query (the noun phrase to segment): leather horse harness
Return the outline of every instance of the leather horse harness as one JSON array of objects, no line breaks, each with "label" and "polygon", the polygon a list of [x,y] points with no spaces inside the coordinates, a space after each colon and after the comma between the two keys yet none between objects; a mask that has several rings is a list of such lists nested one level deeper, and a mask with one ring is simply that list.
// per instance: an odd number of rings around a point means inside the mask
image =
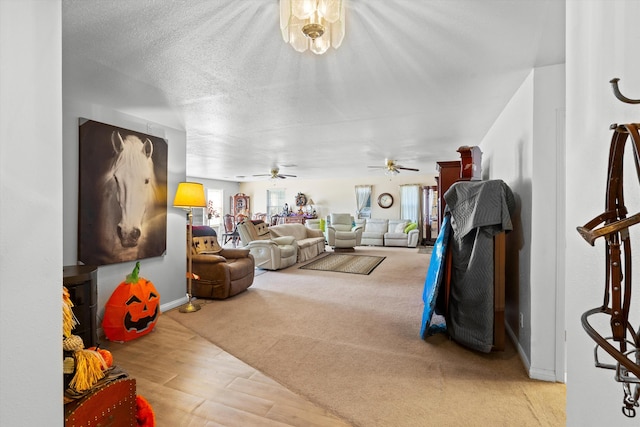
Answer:
[{"label": "leather horse harness", "polygon": [[[581,319],[583,328],[596,343],[594,351],[595,366],[600,368],[615,370],[615,380],[622,383],[624,394],[622,412],[628,417],[634,417],[639,404],[640,394],[640,343],[638,333],[628,321],[632,290],[630,226],[640,223],[640,213],[628,217],[624,202],[623,187],[623,158],[626,141],[631,137],[636,171],[640,180],[640,124],[633,123],[621,125],[610,125],[613,132],[610,148],[606,194],[606,210],[577,230],[584,239],[593,246],[596,239],[602,237],[606,240],[605,253],[605,266],[607,271],[605,281],[604,298],[603,305],[584,312]],[[609,317],[611,336],[603,338],[589,322],[589,318],[597,314],[604,314]],[[632,100],[621,95],[617,86],[618,79],[612,79],[611,83],[616,97],[625,103],[638,104],[640,100]],[[599,359],[599,349],[605,350],[617,363],[602,363]]]}]

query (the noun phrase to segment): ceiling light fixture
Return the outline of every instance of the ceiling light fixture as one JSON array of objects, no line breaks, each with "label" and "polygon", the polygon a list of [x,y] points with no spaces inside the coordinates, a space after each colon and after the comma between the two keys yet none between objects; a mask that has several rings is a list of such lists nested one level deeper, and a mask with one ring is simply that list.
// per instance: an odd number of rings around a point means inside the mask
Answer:
[{"label": "ceiling light fixture", "polygon": [[399,171],[397,169],[393,168],[389,168],[385,171],[385,175],[392,177],[394,177],[399,174]]},{"label": "ceiling light fixture", "polygon": [[317,54],[324,54],[332,46],[335,50],[341,45],[345,32],[344,9],[344,0],[280,0],[280,26],[284,41],[291,44],[296,51],[303,52],[308,49]]}]

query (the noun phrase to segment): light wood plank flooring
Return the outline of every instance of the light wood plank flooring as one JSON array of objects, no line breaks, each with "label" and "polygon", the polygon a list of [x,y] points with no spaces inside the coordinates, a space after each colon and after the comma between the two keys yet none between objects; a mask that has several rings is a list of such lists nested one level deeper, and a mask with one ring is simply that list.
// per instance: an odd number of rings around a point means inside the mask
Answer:
[{"label": "light wood plank flooring", "polygon": [[346,427],[351,425],[332,414],[297,395],[243,362],[166,316],[160,316],[155,328],[150,334],[126,343],[115,343],[103,341],[102,347],[111,351],[114,357],[114,364],[126,370],[137,381],[137,392],[149,401],[155,413],[158,427],[169,426],[243,426],[291,426]]}]

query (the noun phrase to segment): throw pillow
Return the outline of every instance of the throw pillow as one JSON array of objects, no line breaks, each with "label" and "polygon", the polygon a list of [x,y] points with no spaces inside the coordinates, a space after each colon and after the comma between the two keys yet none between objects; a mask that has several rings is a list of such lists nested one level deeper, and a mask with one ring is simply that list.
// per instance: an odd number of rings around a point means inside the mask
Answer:
[{"label": "throw pillow", "polygon": [[324,232],[327,230],[325,230],[326,224],[326,219],[322,218],[320,220],[320,230]]},{"label": "throw pillow", "polygon": [[206,254],[219,253],[222,249],[219,245],[217,240],[215,236],[206,236],[202,237],[193,237],[192,241],[196,254]]},{"label": "throw pillow", "polygon": [[417,223],[414,223],[412,222],[408,224],[404,230],[404,233],[407,234],[412,230],[417,228]]},{"label": "throw pillow", "polygon": [[404,233],[404,230],[407,225],[407,223],[405,222],[404,222],[397,224],[397,225],[394,232],[397,233]]}]

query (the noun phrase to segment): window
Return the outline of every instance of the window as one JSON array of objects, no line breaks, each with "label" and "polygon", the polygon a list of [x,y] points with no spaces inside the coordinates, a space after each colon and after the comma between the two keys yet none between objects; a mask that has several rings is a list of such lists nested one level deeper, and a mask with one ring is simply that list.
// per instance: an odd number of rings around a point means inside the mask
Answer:
[{"label": "window", "polygon": [[355,185],[356,203],[356,210],[357,218],[371,218],[371,193],[372,185]]},{"label": "window", "polygon": [[219,189],[207,189],[207,207],[204,211],[207,219],[207,224],[212,227],[217,227],[221,224],[222,220],[223,204],[223,190]]},{"label": "window", "polygon": [[208,225],[212,227],[217,227],[221,224],[223,208],[223,190],[219,189],[205,189],[205,193],[207,198],[207,208],[195,208],[192,210],[193,216],[193,225]]},{"label": "window", "polygon": [[421,211],[420,196],[420,186],[417,184],[412,184],[408,185],[400,185],[400,200],[401,204],[400,209],[400,219],[405,219],[414,222],[420,226]]},{"label": "window", "polygon": [[286,199],[285,193],[285,189],[272,189],[267,191],[267,214],[270,220],[271,217],[278,214],[283,210]]}]

